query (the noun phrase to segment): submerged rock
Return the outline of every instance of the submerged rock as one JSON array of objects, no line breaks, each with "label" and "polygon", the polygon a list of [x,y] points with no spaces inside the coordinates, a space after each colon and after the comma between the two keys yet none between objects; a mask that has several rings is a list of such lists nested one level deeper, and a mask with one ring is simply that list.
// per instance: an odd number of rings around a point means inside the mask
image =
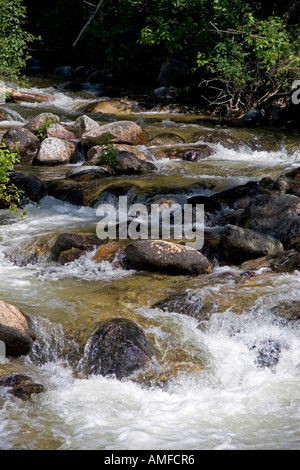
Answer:
[{"label": "submerged rock", "polygon": [[106,168],[105,168],[98,166],[90,166],[86,165],[81,167],[76,167],[70,170],[67,175],[67,178],[75,179],[78,181],[89,181],[96,178],[103,177],[111,176],[112,173]]},{"label": "submerged rock", "polygon": [[103,100],[90,104],[84,108],[84,112],[108,114],[119,115],[125,115],[140,112],[146,111],[146,108],[142,107],[137,101],[134,101],[122,99],[116,100]]},{"label": "submerged rock", "polygon": [[149,149],[154,156],[158,159],[164,159],[162,158],[173,159],[179,159],[189,161],[199,161],[203,159],[207,158],[213,154],[214,150],[206,145],[185,145],[183,146],[178,145],[174,146],[163,146]]},{"label": "submerged rock", "polygon": [[271,308],[271,312],[275,315],[277,315],[286,319],[296,321],[300,320],[300,301],[298,300],[283,300],[285,301],[280,301],[277,305]]},{"label": "submerged rock", "polygon": [[[89,233],[64,233],[59,235],[51,249],[51,258],[55,261],[64,260],[68,259],[73,261],[83,255],[85,252],[94,250],[98,247],[103,244],[103,240],[100,240],[96,235]],[[73,259],[70,259],[70,254]]]},{"label": "submerged rock", "polygon": [[19,309],[13,305],[8,304],[0,300],[0,340],[5,343],[7,357],[8,356],[16,357],[29,354],[32,348],[35,338],[34,334],[31,330],[29,319]]},{"label": "submerged rock", "polygon": [[139,370],[146,367],[155,355],[155,349],[140,327],[133,321],[121,318],[112,318],[112,319],[101,322],[89,338],[85,347],[83,362],[83,369],[86,374],[93,374],[106,376],[111,375],[115,375],[117,379],[122,379],[127,377]]},{"label": "submerged rock", "polygon": [[35,383],[31,377],[25,375],[19,374],[14,374],[12,375],[4,376],[0,376],[0,387],[8,387],[9,389],[8,393],[14,396],[23,400],[28,400],[32,394],[37,394],[46,392],[46,387],[41,384]]},{"label": "submerged rock", "polygon": [[282,348],[281,344],[277,341],[272,339],[267,339],[258,342],[257,344],[253,345],[251,349],[256,351],[257,355],[255,362],[258,368],[271,368],[277,365],[279,361]]},{"label": "submerged rock", "polygon": [[44,385],[36,383],[29,383],[21,386],[12,388],[9,392],[9,393],[18,398],[22,399],[23,401],[28,400],[30,399],[31,395],[36,394],[45,393],[47,389]]},{"label": "submerged rock", "polygon": [[198,251],[193,248],[165,241],[157,240],[141,240],[130,243],[125,251],[125,255],[129,263],[135,269],[168,273],[172,275],[196,275],[211,273],[211,265],[207,258]]},{"label": "submerged rock", "polygon": [[6,111],[0,109],[0,121],[2,121],[7,120],[8,116],[6,112]]},{"label": "submerged rock", "polygon": [[161,146],[179,144],[185,143],[185,139],[180,136],[180,135],[174,133],[168,132],[164,132],[166,133],[161,133],[157,135],[147,143],[147,146]]},{"label": "submerged rock", "polygon": [[159,308],[164,311],[170,312],[174,312],[184,314],[189,316],[194,317],[201,321],[209,319],[209,314],[213,308],[212,304],[205,302],[202,293],[196,290],[188,289],[187,291],[181,294],[174,294],[167,297],[157,302],[150,307],[155,308]]},{"label": "submerged rock", "polygon": [[262,268],[266,268],[278,273],[291,273],[296,270],[300,269],[300,253],[293,250],[287,250],[273,255],[270,255],[253,260],[247,261],[242,264],[241,267],[244,271],[251,271],[258,270]]}]

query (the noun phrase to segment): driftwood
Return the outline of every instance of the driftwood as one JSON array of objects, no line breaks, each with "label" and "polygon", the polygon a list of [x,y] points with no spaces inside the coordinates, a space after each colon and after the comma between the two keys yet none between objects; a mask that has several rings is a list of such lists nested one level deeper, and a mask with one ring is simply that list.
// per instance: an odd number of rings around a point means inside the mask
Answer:
[{"label": "driftwood", "polygon": [[35,102],[39,103],[44,102],[53,101],[54,99],[44,95],[28,92],[13,90],[12,88],[8,87],[4,87],[0,89],[0,94],[7,95],[14,101],[21,101],[35,103]]},{"label": "driftwood", "polygon": [[31,103],[38,102],[38,103],[43,102],[51,101],[54,99],[43,95],[28,92],[18,91],[13,91],[11,95],[12,100],[17,101],[33,102]]}]

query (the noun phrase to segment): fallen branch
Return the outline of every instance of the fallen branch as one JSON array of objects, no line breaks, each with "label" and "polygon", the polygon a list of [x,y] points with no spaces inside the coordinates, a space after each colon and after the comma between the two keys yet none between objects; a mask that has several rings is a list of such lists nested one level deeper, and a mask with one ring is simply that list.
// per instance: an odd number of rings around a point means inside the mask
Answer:
[{"label": "fallen branch", "polygon": [[291,96],[295,91],[295,89],[291,89],[285,92],[280,92],[281,90],[281,86],[280,88],[275,91],[276,92],[271,92],[266,95],[259,100],[254,104],[254,107],[260,110],[266,107],[272,103],[273,102],[281,98],[283,98]]}]

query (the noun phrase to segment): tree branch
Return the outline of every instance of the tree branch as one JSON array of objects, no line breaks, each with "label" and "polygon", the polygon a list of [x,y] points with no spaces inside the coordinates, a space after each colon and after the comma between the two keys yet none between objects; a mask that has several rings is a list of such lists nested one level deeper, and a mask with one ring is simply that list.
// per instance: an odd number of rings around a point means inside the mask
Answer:
[{"label": "tree branch", "polygon": [[[221,30],[216,27],[212,22],[210,22],[211,26],[215,29],[211,30],[202,30],[208,32],[212,32],[224,34],[235,35],[245,35],[252,38],[265,39],[269,39],[265,36],[262,36],[254,34],[251,34],[245,31],[239,31],[231,29],[227,30]],[[279,39],[274,42],[279,43],[280,43]]]},{"label": "tree branch", "polygon": [[97,6],[93,5],[95,7],[95,11],[92,14],[89,19],[80,32],[78,36],[73,44],[73,47],[76,47],[77,44],[83,35],[85,31],[92,22],[96,16],[100,8],[104,2],[106,0],[100,0],[100,1]]}]

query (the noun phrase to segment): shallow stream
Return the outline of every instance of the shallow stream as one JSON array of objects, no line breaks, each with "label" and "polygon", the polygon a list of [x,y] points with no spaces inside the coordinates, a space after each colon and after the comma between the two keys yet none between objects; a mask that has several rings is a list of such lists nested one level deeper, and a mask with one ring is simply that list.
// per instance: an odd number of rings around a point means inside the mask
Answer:
[{"label": "shallow stream", "polygon": [[[300,300],[300,273],[276,274],[263,269],[247,277],[236,267],[216,266],[212,274],[195,277],[179,276],[123,270],[109,262],[95,263],[92,253],[64,266],[41,260],[35,264],[22,263],[22,258],[49,237],[65,232],[94,231],[98,221],[95,208],[74,206],[47,196],[40,203],[27,205],[27,216],[20,221],[0,227],[0,299],[13,304],[32,317],[39,339],[28,357],[6,361],[0,368],[1,374],[13,372],[26,373],[47,387],[47,391],[26,401],[8,395],[4,389],[0,393],[0,449],[16,449],[181,450],[228,450],[279,449],[294,450],[300,448],[300,323],[284,321],[273,315],[272,308],[282,301]],[[163,132],[175,132],[186,140],[186,144],[201,142],[197,136],[218,131],[238,140],[236,145],[210,144],[213,154],[197,162],[165,159],[156,162],[158,169],[154,175],[135,178],[118,178],[138,184],[140,188],[199,187],[197,194],[210,195],[221,190],[268,176],[275,177],[285,170],[299,166],[297,151],[299,134],[275,129],[232,129],[208,123],[202,116],[152,111],[123,116],[103,115],[89,115],[102,123],[120,119],[134,119],[153,136]],[[74,367],[85,341],[96,323],[109,317],[122,317],[134,320],[142,327],[156,348],[158,360],[153,373],[158,379],[151,380],[152,371],[148,371],[148,380],[120,380],[99,376],[81,378]],[[84,95],[62,92],[47,82],[39,81],[32,84],[32,91],[55,97],[53,102],[39,104],[13,103],[2,106],[8,115],[8,121],[0,123],[0,135],[11,125],[22,125],[33,116],[45,111],[59,113],[63,122],[70,123],[80,115],[82,106],[96,100],[91,88]],[[172,294],[188,291],[194,292],[195,301],[209,305],[213,315],[203,322],[182,314],[151,308],[154,303]],[[280,345],[279,361],[272,367],[258,367],[255,345],[271,340]],[[48,172],[64,175],[70,166],[48,170],[41,168],[30,169],[36,174]],[[149,160],[156,160],[149,147],[147,151]]]}]

